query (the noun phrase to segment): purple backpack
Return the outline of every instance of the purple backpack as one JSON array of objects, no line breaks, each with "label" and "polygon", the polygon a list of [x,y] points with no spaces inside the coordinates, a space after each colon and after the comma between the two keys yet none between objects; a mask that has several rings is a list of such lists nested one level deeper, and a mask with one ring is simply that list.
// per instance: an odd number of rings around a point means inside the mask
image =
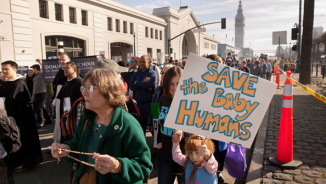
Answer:
[{"label": "purple backpack", "polygon": [[236,146],[233,144],[229,143],[227,148],[227,152],[225,160],[227,168],[228,171],[231,176],[235,178],[240,178],[244,176],[245,171],[247,167],[246,162],[246,155],[245,148],[240,146]]}]

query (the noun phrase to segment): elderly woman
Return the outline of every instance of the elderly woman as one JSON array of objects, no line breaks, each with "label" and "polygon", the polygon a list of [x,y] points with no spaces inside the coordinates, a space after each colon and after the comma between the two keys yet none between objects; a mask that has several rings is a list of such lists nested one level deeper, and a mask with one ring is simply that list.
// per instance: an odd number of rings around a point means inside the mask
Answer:
[{"label": "elderly woman", "polygon": [[142,129],[136,119],[121,108],[128,98],[125,95],[123,82],[118,74],[114,71],[106,69],[95,69],[87,74],[84,79],[81,87],[81,91],[85,99],[86,109],[81,117],[73,139],[62,144],[54,143],[51,148],[52,156],[55,158],[68,157],[67,161],[77,160],[82,163],[78,167],[74,176],[74,183],[98,183],[96,184],[108,183],[112,184],[119,183],[142,183],[142,181],[152,170],[152,165],[150,157],[150,151],[147,145],[143,134]]}]

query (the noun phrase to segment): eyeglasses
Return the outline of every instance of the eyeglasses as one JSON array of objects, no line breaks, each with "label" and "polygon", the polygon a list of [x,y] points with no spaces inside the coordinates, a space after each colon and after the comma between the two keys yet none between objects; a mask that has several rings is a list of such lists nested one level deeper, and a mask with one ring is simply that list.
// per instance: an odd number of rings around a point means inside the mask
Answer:
[{"label": "eyeglasses", "polygon": [[86,87],[82,86],[80,88],[81,93],[82,93],[86,90],[90,93],[92,93],[94,90],[95,86],[90,85]]}]

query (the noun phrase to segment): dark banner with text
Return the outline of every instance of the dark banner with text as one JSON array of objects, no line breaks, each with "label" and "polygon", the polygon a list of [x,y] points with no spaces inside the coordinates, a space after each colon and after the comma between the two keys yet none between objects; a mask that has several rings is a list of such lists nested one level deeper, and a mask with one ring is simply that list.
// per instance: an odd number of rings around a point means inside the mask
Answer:
[{"label": "dark banner with text", "polygon": [[[59,70],[62,67],[60,67],[58,59],[52,59],[48,60],[42,60],[43,76],[44,74],[45,83],[52,83],[54,79],[56,74]],[[71,61],[74,62],[79,66],[81,75],[84,76],[86,75],[88,71],[93,70],[95,66],[95,63],[98,61],[97,56],[84,56],[86,57],[81,57],[71,58]]]}]

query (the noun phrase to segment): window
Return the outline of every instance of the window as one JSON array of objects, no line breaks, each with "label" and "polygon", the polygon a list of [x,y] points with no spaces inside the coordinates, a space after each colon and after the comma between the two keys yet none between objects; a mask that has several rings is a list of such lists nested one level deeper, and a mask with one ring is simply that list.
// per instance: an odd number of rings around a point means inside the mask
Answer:
[{"label": "window", "polygon": [[145,27],[145,36],[148,37],[148,27]]},{"label": "window", "polygon": [[62,36],[46,36],[45,38],[46,58],[50,57],[51,56],[57,56],[58,52],[58,48],[57,44],[59,40],[62,40],[64,44],[66,54],[67,52],[70,57],[76,57],[85,56],[84,49],[85,51],[85,40],[78,39],[78,38]]},{"label": "window", "polygon": [[158,30],[155,30],[155,39],[158,39]]},{"label": "window", "polygon": [[162,56],[161,49],[157,49],[157,61],[158,63],[162,63]]},{"label": "window", "polygon": [[48,12],[47,1],[39,0],[39,5],[40,17],[44,18],[48,18]]},{"label": "window", "polygon": [[204,43],[204,48],[210,49],[209,48],[209,43],[205,42]]},{"label": "window", "polygon": [[151,38],[153,38],[153,28],[150,29]]},{"label": "window", "polygon": [[120,20],[118,19],[116,19],[116,32],[120,32]]},{"label": "window", "polygon": [[216,45],[215,44],[211,44],[211,48],[212,50],[216,50]]},{"label": "window", "polygon": [[76,23],[75,14],[75,8],[69,7],[69,17],[70,23]]},{"label": "window", "polygon": [[162,31],[160,31],[160,40],[162,40]]},{"label": "window", "polygon": [[109,29],[107,30],[112,31],[112,18],[108,17],[107,20],[108,24],[107,22],[108,28]]},{"label": "window", "polygon": [[152,57],[152,48],[147,48],[147,56]]},{"label": "window", "polygon": [[123,33],[127,33],[127,22],[125,21],[123,21]]},{"label": "window", "polygon": [[88,25],[87,16],[87,11],[83,10],[81,10],[82,21],[82,25],[88,26],[86,25]]},{"label": "window", "polygon": [[134,34],[134,26],[133,28],[134,24],[132,23],[130,23],[130,34]]},{"label": "window", "polygon": [[62,16],[62,5],[60,4],[55,4],[55,19],[58,21],[63,21]]}]

